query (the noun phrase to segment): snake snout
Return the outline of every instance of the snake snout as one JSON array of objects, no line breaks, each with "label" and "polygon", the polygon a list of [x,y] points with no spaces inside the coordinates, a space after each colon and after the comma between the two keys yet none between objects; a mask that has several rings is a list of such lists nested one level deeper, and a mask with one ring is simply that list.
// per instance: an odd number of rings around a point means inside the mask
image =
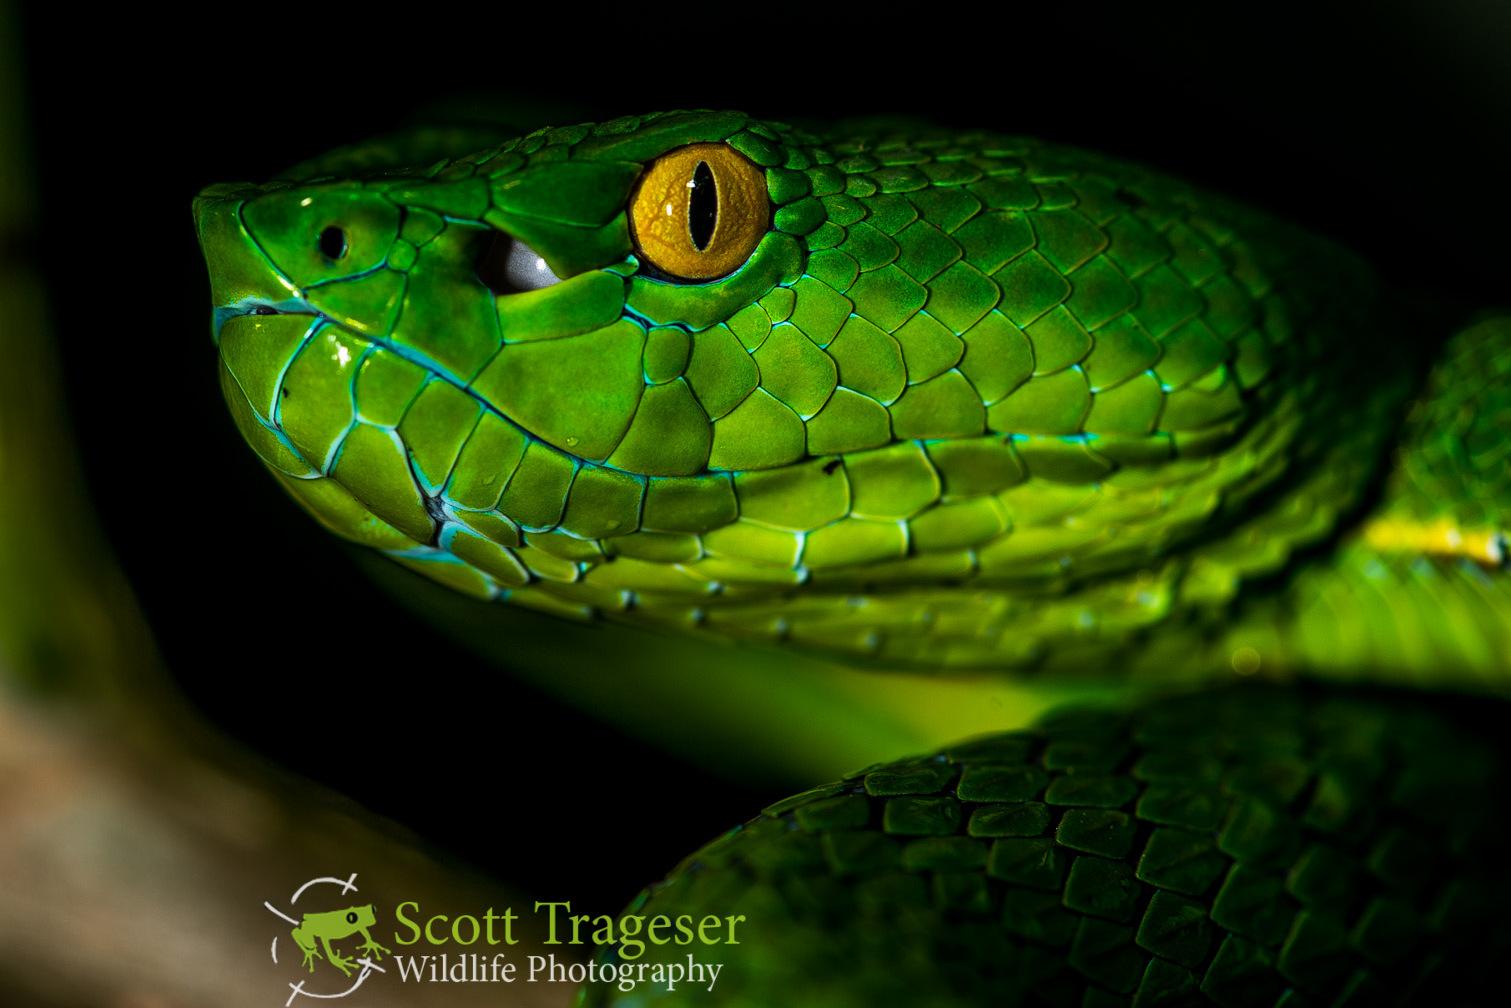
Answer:
[{"label": "snake snout", "polygon": [[241,214],[243,187],[217,186],[207,190],[194,201],[193,214],[200,245],[208,270],[213,310],[211,331],[217,340],[226,321],[240,314],[275,315],[297,310],[299,293],[280,272],[269,263],[243,225]]}]

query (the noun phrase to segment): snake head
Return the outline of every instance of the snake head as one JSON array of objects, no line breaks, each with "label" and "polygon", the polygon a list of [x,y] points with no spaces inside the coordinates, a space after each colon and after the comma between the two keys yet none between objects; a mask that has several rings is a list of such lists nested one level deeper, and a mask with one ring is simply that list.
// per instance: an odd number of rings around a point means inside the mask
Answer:
[{"label": "snake head", "polygon": [[[798,215],[785,207],[807,194],[769,174],[792,157],[776,129],[728,112],[672,114],[542,131],[463,156],[415,168],[387,164],[338,178],[321,172],[343,166],[339,154],[267,185],[212,185],[194,203],[195,220],[210,274],[223,388],[243,434],[302,501],[341,534],[392,549],[438,544],[462,514],[516,546],[524,533],[593,536],[636,530],[647,479],[793,462],[806,450],[800,416],[763,393],[761,402],[786,413],[778,451],[765,446],[757,427],[770,416],[743,416],[722,438],[716,423],[756,389],[755,368],[735,335],[772,322],[758,300],[801,276],[801,234],[819,225],[815,199]],[[704,365],[700,381],[688,373],[694,333],[722,325],[719,352],[737,367]],[[605,509],[593,484],[605,484],[617,506]]]},{"label": "snake head", "polygon": [[[1140,168],[1017,138],[874,124],[834,141],[734,112],[677,112],[550,129],[481,147],[381,143],[328,156],[265,186],[211,186],[195,205],[210,275],[222,385],[241,432],[293,495],[328,526],[467,592],[579,615],[608,614],[927,663],[1031,664],[1061,639],[1119,640],[1189,604],[1220,605],[1255,551],[1187,590],[1180,551],[1241,529],[1249,500],[1308,478],[1356,488],[1379,454],[1374,397],[1349,401],[1334,346],[1376,294],[1366,273],[1272,221]],[[1271,565],[1328,530],[1351,494],[1327,486],[1307,523],[1266,533]],[[1073,588],[1095,586],[1117,618],[1104,624]],[[970,584],[974,618],[945,619]]]}]

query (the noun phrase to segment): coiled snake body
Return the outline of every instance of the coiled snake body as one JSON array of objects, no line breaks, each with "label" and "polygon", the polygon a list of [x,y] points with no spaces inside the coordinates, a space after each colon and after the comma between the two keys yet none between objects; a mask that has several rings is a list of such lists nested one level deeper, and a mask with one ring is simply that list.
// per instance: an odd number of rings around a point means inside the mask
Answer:
[{"label": "coiled snake body", "polygon": [[[195,205],[212,281],[222,383],[241,432],[295,498],[331,529],[466,593],[580,618],[604,617],[916,670],[1192,682],[1246,675],[1366,680],[1501,692],[1511,663],[1511,593],[1505,573],[1511,320],[1406,317],[1363,264],[1327,242],[1143,168],[1020,138],[871,123],[830,136],[723,112],[691,112],[544,130],[480,149],[441,131],[334,153],[265,186],[212,186]],[[1246,685],[1155,703],[1132,714],[1084,714],[866,773],[786,802],[692,858],[648,898],[654,906],[744,908],[762,938],[737,956],[717,996],[729,1004],[1157,1003],[1397,998],[1464,978],[1504,936],[1482,910],[1505,880],[1482,851],[1484,790],[1500,768],[1490,745],[1392,695],[1361,698],[1320,687]]]}]

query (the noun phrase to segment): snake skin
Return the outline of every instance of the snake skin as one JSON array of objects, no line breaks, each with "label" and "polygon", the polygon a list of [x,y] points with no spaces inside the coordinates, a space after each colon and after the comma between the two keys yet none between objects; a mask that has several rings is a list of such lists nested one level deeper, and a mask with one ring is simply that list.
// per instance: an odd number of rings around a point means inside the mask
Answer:
[{"label": "snake skin", "polygon": [[[970,668],[1094,676],[1128,687],[1158,680],[1299,675],[1505,694],[1511,655],[1506,529],[1511,508],[1511,319],[1407,315],[1364,265],[1330,243],[1141,167],[1021,138],[882,123],[811,132],[724,111],[652,115],[497,138],[442,130],[335,152],[265,186],[212,186],[195,205],[211,275],[223,390],[242,434],[300,503],[331,529],[466,593],[576,618],[602,617],[935,672]],[[1128,713],[1093,710],[867,772],[780,804],[688,859],[630,911],[747,913],[761,939],[731,953],[718,993],[585,989],[584,1004],[933,1005],[1017,1003],[1287,1005],[1472,1000],[1483,966],[1508,952],[1505,873],[1496,857],[1505,754],[1472,725],[1498,719],[1502,701],[1486,698],[1477,720],[1443,699],[1256,685],[1155,702]],[[680,146],[721,140],[764,171],[772,223],[744,266],[714,282],[677,283],[639,261],[624,208],[645,164]],[[498,232],[527,243],[564,280],[538,290],[497,294],[480,283],[473,265]],[[334,219],[346,229],[342,256],[317,255],[317,236]]]},{"label": "snake skin", "polygon": [[[1395,697],[1358,698],[1298,689],[1243,687],[1167,700],[1131,711],[1079,710],[1048,718],[1035,729],[989,737],[930,756],[875,767],[784,801],[696,853],[630,907],[637,914],[745,913],[751,922],[748,948],[705,950],[701,957],[728,963],[714,992],[641,990],[628,997],[601,983],[584,991],[583,1005],[841,1006],[846,1005],[1283,1005],[1454,1004],[1470,998],[1511,947],[1503,910],[1509,889],[1498,838],[1505,817],[1481,796],[1503,792],[1504,753],[1491,738]],[[685,948],[652,947],[640,961],[685,961]]]},{"label": "snake skin", "polygon": [[[1128,660],[1153,626],[1222,620],[1243,583],[1282,568],[1294,551],[1328,535],[1377,470],[1420,350],[1386,314],[1370,273],[1341,250],[1152,172],[1020,138],[876,127],[835,141],[732,113],[680,113],[542,131],[424,170],[373,172],[382,152],[338,155],[297,174],[368,171],[366,179],[212,188],[198,208],[222,307],[259,291],[305,299],[294,315],[225,317],[219,332],[224,388],[243,433],[300,500],[333,527],[465,592],[570,615],[650,622],[912,666],[1081,667],[1090,652]],[[721,139],[766,170],[772,228],[742,269],[712,284],[668,284],[637,267],[622,206],[643,161],[682,144]],[[467,242],[497,228],[529,242],[568,278],[553,287],[494,298],[471,280]],[[312,222],[335,214],[354,230],[355,254],[336,266],[313,259]],[[1309,504],[1306,520],[1259,525],[1255,499],[1282,490]]]}]

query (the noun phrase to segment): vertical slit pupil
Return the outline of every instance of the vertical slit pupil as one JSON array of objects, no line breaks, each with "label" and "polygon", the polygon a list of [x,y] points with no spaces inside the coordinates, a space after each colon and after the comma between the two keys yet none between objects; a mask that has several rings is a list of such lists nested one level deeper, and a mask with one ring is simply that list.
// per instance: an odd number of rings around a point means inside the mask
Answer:
[{"label": "vertical slit pupil", "polygon": [[706,250],[712,239],[717,221],[718,205],[716,188],[712,171],[707,162],[699,161],[694,170],[690,186],[688,215],[689,233],[695,247],[700,251]]}]

